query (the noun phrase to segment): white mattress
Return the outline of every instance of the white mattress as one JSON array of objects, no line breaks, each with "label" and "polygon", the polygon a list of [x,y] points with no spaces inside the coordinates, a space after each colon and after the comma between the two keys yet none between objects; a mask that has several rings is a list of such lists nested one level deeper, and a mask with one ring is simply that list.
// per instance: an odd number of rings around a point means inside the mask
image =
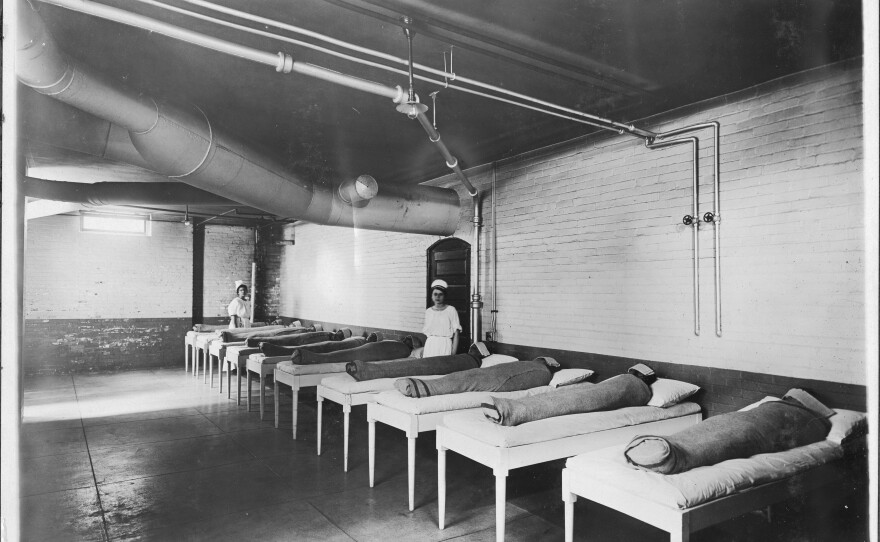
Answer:
[{"label": "white mattress", "polygon": [[244,342],[226,343],[222,342],[218,339],[209,343],[209,351],[211,354],[219,357],[225,350],[233,346],[238,345],[244,345]]},{"label": "white mattress", "polygon": [[554,391],[548,385],[530,389],[510,392],[471,392],[442,395],[420,398],[407,397],[396,390],[385,391],[377,394],[375,402],[411,414],[425,414],[475,408],[480,407],[483,402],[489,402],[492,396],[504,398],[516,399]]},{"label": "white mattress", "polygon": [[757,486],[785,478],[840,458],[843,454],[843,446],[830,441],[824,440],[816,443],[782,452],[755,455],[749,458],[734,459],[672,475],[664,475],[635,468],[627,463],[623,455],[624,446],[616,446],[568,458],[566,465],[574,477],[583,476],[587,480],[600,480],[622,490],[671,508],[685,509]]},{"label": "white mattress", "polygon": [[261,352],[258,347],[249,347],[242,343],[228,346],[227,347],[225,355],[227,359],[231,359],[237,361],[238,357],[243,354],[253,354]]},{"label": "white mattress", "polygon": [[259,365],[275,365],[283,361],[289,360],[289,356],[278,356],[268,357],[257,349],[259,352],[251,353],[248,357],[248,363],[255,363]]},{"label": "white mattress", "polygon": [[345,373],[346,362],[318,364],[297,365],[288,360],[280,362],[276,366],[276,370],[280,370],[287,373],[295,375],[317,374],[328,373]]},{"label": "white mattress", "polygon": [[644,423],[679,417],[700,412],[700,407],[694,403],[685,402],[666,408],[644,406],[623,408],[611,411],[576,414],[555,417],[514,426],[503,426],[487,420],[481,411],[472,411],[449,414],[443,418],[443,425],[450,429],[496,447],[511,447],[537,443]]},{"label": "white mattress", "polygon": [[208,344],[212,341],[219,340],[219,334],[216,332],[212,332],[205,334],[200,334],[196,336],[195,343],[196,347],[203,349],[207,348]]},{"label": "white mattress", "polygon": [[[346,373],[342,375],[336,375],[326,378],[321,381],[321,385],[327,388],[343,394],[376,393],[384,391],[394,390],[394,382],[399,378],[387,378],[362,381],[358,381]],[[430,375],[426,376],[421,376],[418,378],[427,380],[439,378],[444,375]]]}]

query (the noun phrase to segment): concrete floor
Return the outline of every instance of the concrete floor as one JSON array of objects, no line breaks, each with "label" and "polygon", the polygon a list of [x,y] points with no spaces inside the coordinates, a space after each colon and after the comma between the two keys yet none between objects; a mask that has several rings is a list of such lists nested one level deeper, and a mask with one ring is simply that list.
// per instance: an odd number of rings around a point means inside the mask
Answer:
[{"label": "concrete floor", "polygon": [[[447,529],[438,531],[436,516],[436,451],[433,433],[424,433],[417,441],[416,510],[407,511],[406,440],[402,432],[378,424],[376,486],[368,488],[365,407],[354,407],[349,472],[342,472],[341,407],[325,401],[323,455],[315,454],[316,420],[314,391],[300,394],[298,441],[290,439],[290,397],[282,395],[282,430],[276,430],[271,419],[260,421],[258,412],[250,412],[179,369],[29,378],[25,383],[25,415],[22,438],[22,517],[24,541],[97,540],[317,540],[326,541],[494,540],[494,479],[490,470],[450,451],[448,459]],[[862,490],[846,490],[776,506],[772,525],[755,513],[694,534],[691,540],[866,540]],[[515,470],[508,478],[507,541],[563,540],[563,513],[558,475],[564,461]],[[584,500],[577,503],[575,530],[577,540],[618,541],[666,541],[666,533]]]}]

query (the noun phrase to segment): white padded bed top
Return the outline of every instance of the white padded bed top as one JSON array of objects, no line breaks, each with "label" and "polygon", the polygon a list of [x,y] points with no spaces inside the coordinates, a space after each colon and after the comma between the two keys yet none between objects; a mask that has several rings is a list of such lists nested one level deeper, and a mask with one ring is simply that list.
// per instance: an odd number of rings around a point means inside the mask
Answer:
[{"label": "white padded bed top", "polygon": [[824,440],[816,443],[782,452],[755,455],[749,458],[732,459],[710,466],[696,468],[679,474],[665,475],[638,469],[627,463],[623,455],[624,446],[616,446],[568,458],[566,466],[572,469],[572,476],[586,476],[588,480],[599,480],[670,508],[685,509],[757,486],[794,475],[837,459],[843,455],[843,447],[835,442]]},{"label": "white padded bed top", "polygon": [[258,353],[260,352],[259,348],[255,347],[249,347],[244,343],[239,343],[233,345],[227,346],[226,353],[226,357],[230,359],[234,357],[236,358],[241,355],[244,351],[250,350],[254,353]]},{"label": "white padded bed top", "polygon": [[[394,390],[394,382],[399,378],[387,378],[362,381],[358,381],[346,373],[342,375],[336,375],[326,378],[321,381],[322,386],[335,391],[345,394],[376,393],[384,391]],[[419,376],[418,378],[426,380],[439,378],[443,375],[430,375],[426,376]]]},{"label": "white padded bed top", "polygon": [[504,398],[515,399],[550,392],[555,389],[548,386],[543,386],[529,389],[509,392],[471,392],[433,396],[420,398],[413,398],[405,396],[395,389],[377,394],[375,402],[409,414],[425,414],[467,409],[480,407],[483,402],[488,402],[492,396]]},{"label": "white padded bed top", "polygon": [[289,359],[276,364],[276,369],[294,375],[318,374],[327,373],[345,373],[346,362],[300,365],[294,364]]},{"label": "white padded bed top", "polygon": [[527,423],[516,426],[504,426],[488,421],[480,410],[449,414],[443,418],[443,425],[450,429],[466,435],[490,445],[504,448],[531,444],[650,422],[679,417],[700,412],[700,407],[694,403],[684,402],[665,408],[648,406],[628,407],[610,411],[565,415]]},{"label": "white padded bed top", "polygon": [[624,446],[617,446],[579,455],[568,459],[566,465],[574,476],[584,476],[588,480],[601,480],[627,492],[631,492],[670,508],[685,509],[771,482],[789,477],[840,458],[844,455],[844,445],[840,443],[846,436],[843,427],[858,419],[857,425],[867,423],[863,413],[842,409],[835,409],[837,415],[831,417],[832,427],[826,440],[782,452],[761,454],[746,458],[731,459],[714,465],[701,467],[677,474],[665,475],[636,468],[628,463],[623,454]]}]

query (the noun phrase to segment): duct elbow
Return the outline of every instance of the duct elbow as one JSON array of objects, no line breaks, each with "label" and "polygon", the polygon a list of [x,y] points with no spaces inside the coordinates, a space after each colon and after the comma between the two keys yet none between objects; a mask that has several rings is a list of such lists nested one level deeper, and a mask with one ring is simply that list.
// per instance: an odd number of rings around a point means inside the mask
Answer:
[{"label": "duct elbow", "polygon": [[362,175],[354,179],[350,179],[343,182],[338,187],[337,192],[341,200],[348,205],[355,207],[361,207],[377,196],[379,189],[377,181],[371,175]]}]

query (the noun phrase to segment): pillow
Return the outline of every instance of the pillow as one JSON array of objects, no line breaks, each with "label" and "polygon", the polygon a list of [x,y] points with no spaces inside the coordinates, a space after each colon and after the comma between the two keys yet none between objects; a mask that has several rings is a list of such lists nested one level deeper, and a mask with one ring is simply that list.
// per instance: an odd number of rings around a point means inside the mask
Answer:
[{"label": "pillow", "polygon": [[782,399],[772,396],[767,396],[762,399],[738,410],[743,412],[751,410],[759,406],[764,403],[774,401],[778,401]]},{"label": "pillow", "polygon": [[658,378],[651,386],[652,396],[647,405],[658,407],[667,407],[675,404],[689,397],[699,391],[700,387],[689,383],[675,380]]},{"label": "pillow", "polygon": [[826,439],[842,445],[848,438],[857,438],[867,432],[867,418],[865,414],[860,412],[842,409],[834,409],[836,414],[830,417],[831,427]]},{"label": "pillow", "polygon": [[490,367],[501,364],[510,362],[519,361],[516,357],[506,355],[498,354],[492,354],[482,359],[480,367],[483,368]]},{"label": "pillow", "polygon": [[410,355],[410,357],[419,359],[423,358],[424,351],[424,347],[420,347],[413,349]]},{"label": "pillow", "polygon": [[552,388],[578,383],[584,381],[594,374],[594,371],[586,369],[570,368],[572,369],[562,369],[553,374],[551,381],[548,385]]}]

